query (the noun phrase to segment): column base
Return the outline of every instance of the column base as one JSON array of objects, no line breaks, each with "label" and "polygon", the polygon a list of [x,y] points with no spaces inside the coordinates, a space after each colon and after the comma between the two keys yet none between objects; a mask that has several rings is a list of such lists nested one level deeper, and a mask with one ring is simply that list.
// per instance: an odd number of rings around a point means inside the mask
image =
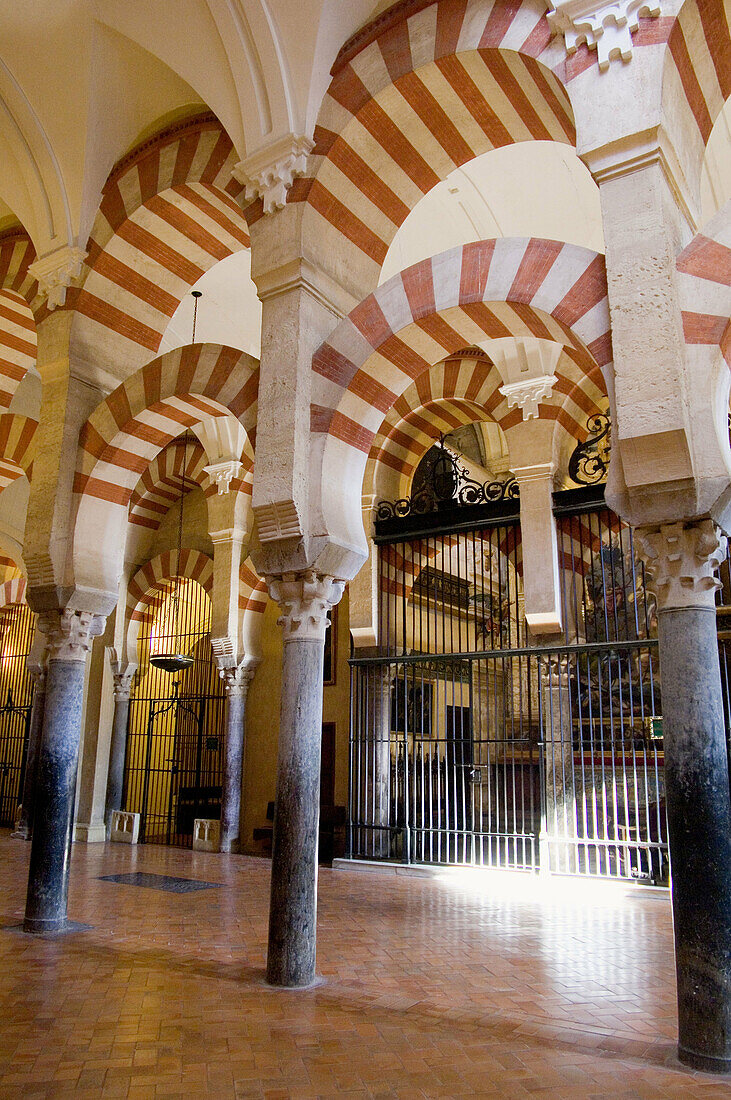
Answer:
[{"label": "column base", "polygon": [[69,921],[67,917],[51,920],[38,919],[25,917],[23,921],[22,928],[23,932],[30,934],[50,934],[62,932],[68,930],[68,926],[75,926],[77,922]]},{"label": "column base", "polygon": [[21,826],[11,833],[11,838],[21,839],[29,842],[32,838],[32,834],[29,828]]},{"label": "column base", "polygon": [[241,843],[240,838],[231,839],[221,838],[220,852],[228,854],[241,854]]},{"label": "column base", "polygon": [[271,981],[266,976],[263,984],[266,988],[274,991],[293,992],[311,990],[326,985],[327,981],[324,977],[317,975],[312,980],[305,984],[293,985],[279,984]]},{"label": "column base", "polygon": [[678,1046],[678,1057],[681,1063],[689,1067],[703,1072],[723,1075],[731,1073],[731,1057],[727,1058],[718,1058],[713,1056],[701,1054],[686,1049]]}]

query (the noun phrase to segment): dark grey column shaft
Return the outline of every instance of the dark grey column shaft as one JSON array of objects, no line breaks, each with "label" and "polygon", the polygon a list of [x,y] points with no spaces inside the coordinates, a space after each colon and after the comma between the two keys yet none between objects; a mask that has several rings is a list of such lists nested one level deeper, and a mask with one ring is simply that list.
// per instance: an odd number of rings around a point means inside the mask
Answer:
[{"label": "dark grey column shaft", "polygon": [[17,829],[13,835],[28,840],[32,837],[37,768],[43,725],[46,683],[46,673],[44,669],[36,678],[36,688],[34,694],[30,722],[21,808]]},{"label": "dark grey column shaft", "polygon": [[387,666],[376,671],[376,718],[372,751],[372,786],[373,822],[376,827],[372,836],[372,853],[375,858],[388,858],[390,851],[390,776],[391,686],[392,682],[391,669]]},{"label": "dark grey column shaft", "polygon": [[70,851],[84,691],[85,661],[76,659],[60,659],[53,656],[49,659],[42,741],[38,760],[34,820],[24,927],[27,932],[53,931],[63,927],[66,920]]},{"label": "dark grey column shaft", "polygon": [[658,614],[665,759],[665,781],[670,850],[679,1019],[679,1058],[689,1066],[713,1072],[731,1072],[731,802],[715,612],[705,608],[665,609]]},{"label": "dark grey column shaft", "polygon": [[316,949],[317,863],[322,723],[322,690],[324,639],[288,640],[284,645],[276,802],[274,823],[267,979],[271,984],[290,987],[311,985],[315,977]]},{"label": "dark grey column shaft", "polygon": [[112,812],[121,810],[127,737],[127,732],[130,703],[130,691],[119,691],[115,692],[115,701],[105,802],[105,822],[108,833],[111,826]]},{"label": "dark grey column shaft", "polygon": [[221,852],[240,852],[240,819],[246,700],[246,688],[233,687],[227,688],[225,741],[224,746],[224,768],[221,813]]}]

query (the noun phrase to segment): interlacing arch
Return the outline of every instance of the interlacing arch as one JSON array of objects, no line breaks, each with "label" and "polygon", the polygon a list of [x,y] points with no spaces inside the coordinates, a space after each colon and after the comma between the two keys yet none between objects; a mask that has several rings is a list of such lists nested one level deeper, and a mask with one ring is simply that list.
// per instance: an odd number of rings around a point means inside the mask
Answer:
[{"label": "interlacing arch", "polygon": [[[359,36],[337,59],[314,134],[315,146],[306,176],[293,184],[287,201],[307,203],[314,219],[312,226],[342,251],[348,240],[359,255],[352,257],[374,285],[395,232],[418,201],[453,169],[492,149],[525,140],[552,140],[575,145],[574,115],[565,88],[565,50],[549,29],[542,0],[513,3],[506,0],[480,4],[442,0],[438,3],[402,6],[377,25],[373,36]],[[251,208],[246,210],[250,225],[260,212]]]},{"label": "interlacing arch", "polygon": [[67,307],[76,310],[71,337],[76,351],[93,350],[111,364],[132,363],[136,368],[157,351],[165,328],[186,292],[214,264],[250,244],[246,222],[237,201],[243,188],[231,175],[238,157],[228,136],[214,115],[206,114],[163,131],[121,160],[109,177],[87,247],[88,255],[83,270],[83,285],[67,292]]}]

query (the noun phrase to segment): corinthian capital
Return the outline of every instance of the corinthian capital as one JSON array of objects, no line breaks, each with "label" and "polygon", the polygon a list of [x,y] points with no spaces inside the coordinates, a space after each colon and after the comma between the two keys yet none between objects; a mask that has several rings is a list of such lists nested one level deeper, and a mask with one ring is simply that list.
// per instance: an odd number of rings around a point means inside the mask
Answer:
[{"label": "corinthian capital", "polygon": [[245,186],[245,193],[247,200],[262,198],[265,213],[270,213],[283,208],[287,200],[287,194],[295,178],[305,175],[308,156],[314,146],[313,140],[304,135],[287,134],[277,141],[262,148],[238,164],[233,171],[234,177]]},{"label": "corinthian capital", "polygon": [[123,665],[114,647],[107,647],[106,649],[113,678],[115,702],[129,699],[131,692],[131,683],[138,666],[134,664]]},{"label": "corinthian capital", "polygon": [[326,629],[329,623],[328,612],[341,598],[345,583],[312,571],[298,573],[286,573],[281,576],[270,576],[266,578],[271,598],[280,604],[282,614],[277,623],[284,628],[284,641],[313,640],[324,642]]},{"label": "corinthian capital", "polygon": [[715,592],[722,586],[717,574],[720,564],[726,556],[726,538],[709,518],[697,521],[683,522],[637,528],[635,537],[639,552],[649,574],[650,586],[657,596],[659,610],[697,607],[713,609],[715,605]]},{"label": "corinthian capital", "polygon": [[40,296],[46,298],[49,311],[65,304],[66,291],[73,281],[80,276],[86,253],[81,249],[70,246],[64,246],[56,251],[37,260],[29,266],[29,272],[38,282]]},{"label": "corinthian capital", "polygon": [[49,659],[83,661],[90,650],[94,637],[103,634],[106,620],[105,616],[79,610],[67,609],[62,610],[44,611],[39,613],[38,622],[39,628],[46,638],[46,643]]}]

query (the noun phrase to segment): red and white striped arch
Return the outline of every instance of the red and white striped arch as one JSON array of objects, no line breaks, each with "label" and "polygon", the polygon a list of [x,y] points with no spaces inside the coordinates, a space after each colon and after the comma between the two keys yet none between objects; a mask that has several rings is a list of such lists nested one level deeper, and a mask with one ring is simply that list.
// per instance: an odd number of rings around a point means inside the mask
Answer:
[{"label": "red and white striped arch", "polygon": [[228,136],[214,115],[205,115],[166,130],[127,156],[115,167],[104,189],[104,195],[89,241],[82,288],[69,291],[66,305],[76,311],[72,336],[78,350],[92,350],[106,362],[137,368],[157,351],[168,321],[191,286],[215,263],[249,245],[248,229],[238,201],[243,187],[231,177],[237,155]]},{"label": "red and white striped arch", "polygon": [[687,357],[693,362],[715,357],[719,346],[731,369],[731,219],[731,202],[729,202],[693,240],[677,258],[676,269]]},{"label": "red and white striped arch", "polygon": [[183,547],[179,555],[177,549],[166,551],[145,563],[134,575],[128,584],[126,606],[128,624],[147,621],[170,594],[170,582],[175,578],[182,578],[199,583],[210,596],[213,580],[213,560],[196,549]]},{"label": "red and white striped arch", "polygon": [[178,501],[184,485],[189,490],[195,486],[204,487],[208,482],[208,476],[203,470],[208,460],[202,445],[197,441],[193,444],[189,444],[187,450],[174,441],[161,450],[144,472],[136,485],[129,502],[129,522],[152,530],[157,530],[163,518],[172,505]]},{"label": "red and white striped arch", "polygon": [[239,608],[241,623],[241,637],[244,654],[261,657],[261,637],[263,625],[263,617],[269,598],[266,583],[256,572],[249,556],[240,566],[239,579]]},{"label": "red and white striped arch", "polygon": [[[523,418],[518,407],[509,409],[506,398],[499,392],[504,381],[497,368],[484,354],[475,349],[474,353],[458,353],[418,377],[397,400],[387,414],[373,442],[369,456],[370,475],[366,473],[366,483],[374,486],[378,495],[397,498],[405,495],[420,460],[440,435],[463,425],[490,419],[506,432]],[[606,389],[601,370],[597,367],[588,374],[582,374],[571,360],[562,356],[556,371],[558,380],[549,399],[538,404],[539,419],[555,420],[571,439],[586,439],[586,419],[606,405]]]},{"label": "red and white striped arch", "polygon": [[25,604],[26,600],[25,596],[26,592],[26,578],[22,577],[15,577],[0,584],[0,607],[16,604]]},{"label": "red and white striped arch", "polygon": [[18,414],[4,413],[0,415],[0,490],[24,475],[30,479],[37,441],[36,436],[38,421]]},{"label": "red and white striped arch", "polygon": [[0,236],[0,409],[8,409],[18,385],[29,369],[35,367],[37,356],[36,322],[31,306],[36,308],[40,305],[37,299],[38,283],[29,273],[29,266],[36,258],[35,251],[28,235],[22,230],[14,229]]},{"label": "red and white striped arch", "polygon": [[671,24],[663,80],[663,95],[666,105],[665,116],[673,134],[685,123],[695,132],[702,148],[707,144],[715,121],[731,93],[731,33],[729,27],[730,9],[720,0],[686,0],[675,19],[662,21]]},{"label": "red and white striped arch", "polygon": [[311,430],[314,438],[313,461],[322,464],[314,476],[320,480],[323,514],[329,529],[347,544],[361,543],[360,495],[366,458],[386,414],[406,389],[435,363],[463,348],[490,338],[530,336],[562,343],[564,356],[584,375],[596,381],[596,367],[608,369],[611,363],[611,340],[604,257],[578,246],[533,239],[505,238],[458,247],[399,273],[357,306],[313,356]]},{"label": "red and white striped arch", "polygon": [[210,417],[236,415],[252,445],[255,437],[258,385],[258,365],[253,358],[237,350],[214,345],[191,345],[174,350],[151,362],[122,384],[99,406],[81,431],[74,486],[78,508],[75,529],[74,559],[77,583],[88,583],[101,591],[115,592],[120,572],[128,503],[141,477],[156,455],[184,430]]},{"label": "red and white striped arch", "polygon": [[[445,0],[393,14],[374,35],[362,37],[338,59],[319,115],[308,175],[294,183],[287,201],[308,203],[315,228],[344,248],[347,241],[358,254],[358,264],[374,284],[395,232],[418,201],[452,170],[484,152],[523,140],[553,140],[575,145],[573,111],[563,84],[566,50],[552,37],[542,0],[474,4]],[[250,224],[260,215],[259,206],[246,209]]]}]

